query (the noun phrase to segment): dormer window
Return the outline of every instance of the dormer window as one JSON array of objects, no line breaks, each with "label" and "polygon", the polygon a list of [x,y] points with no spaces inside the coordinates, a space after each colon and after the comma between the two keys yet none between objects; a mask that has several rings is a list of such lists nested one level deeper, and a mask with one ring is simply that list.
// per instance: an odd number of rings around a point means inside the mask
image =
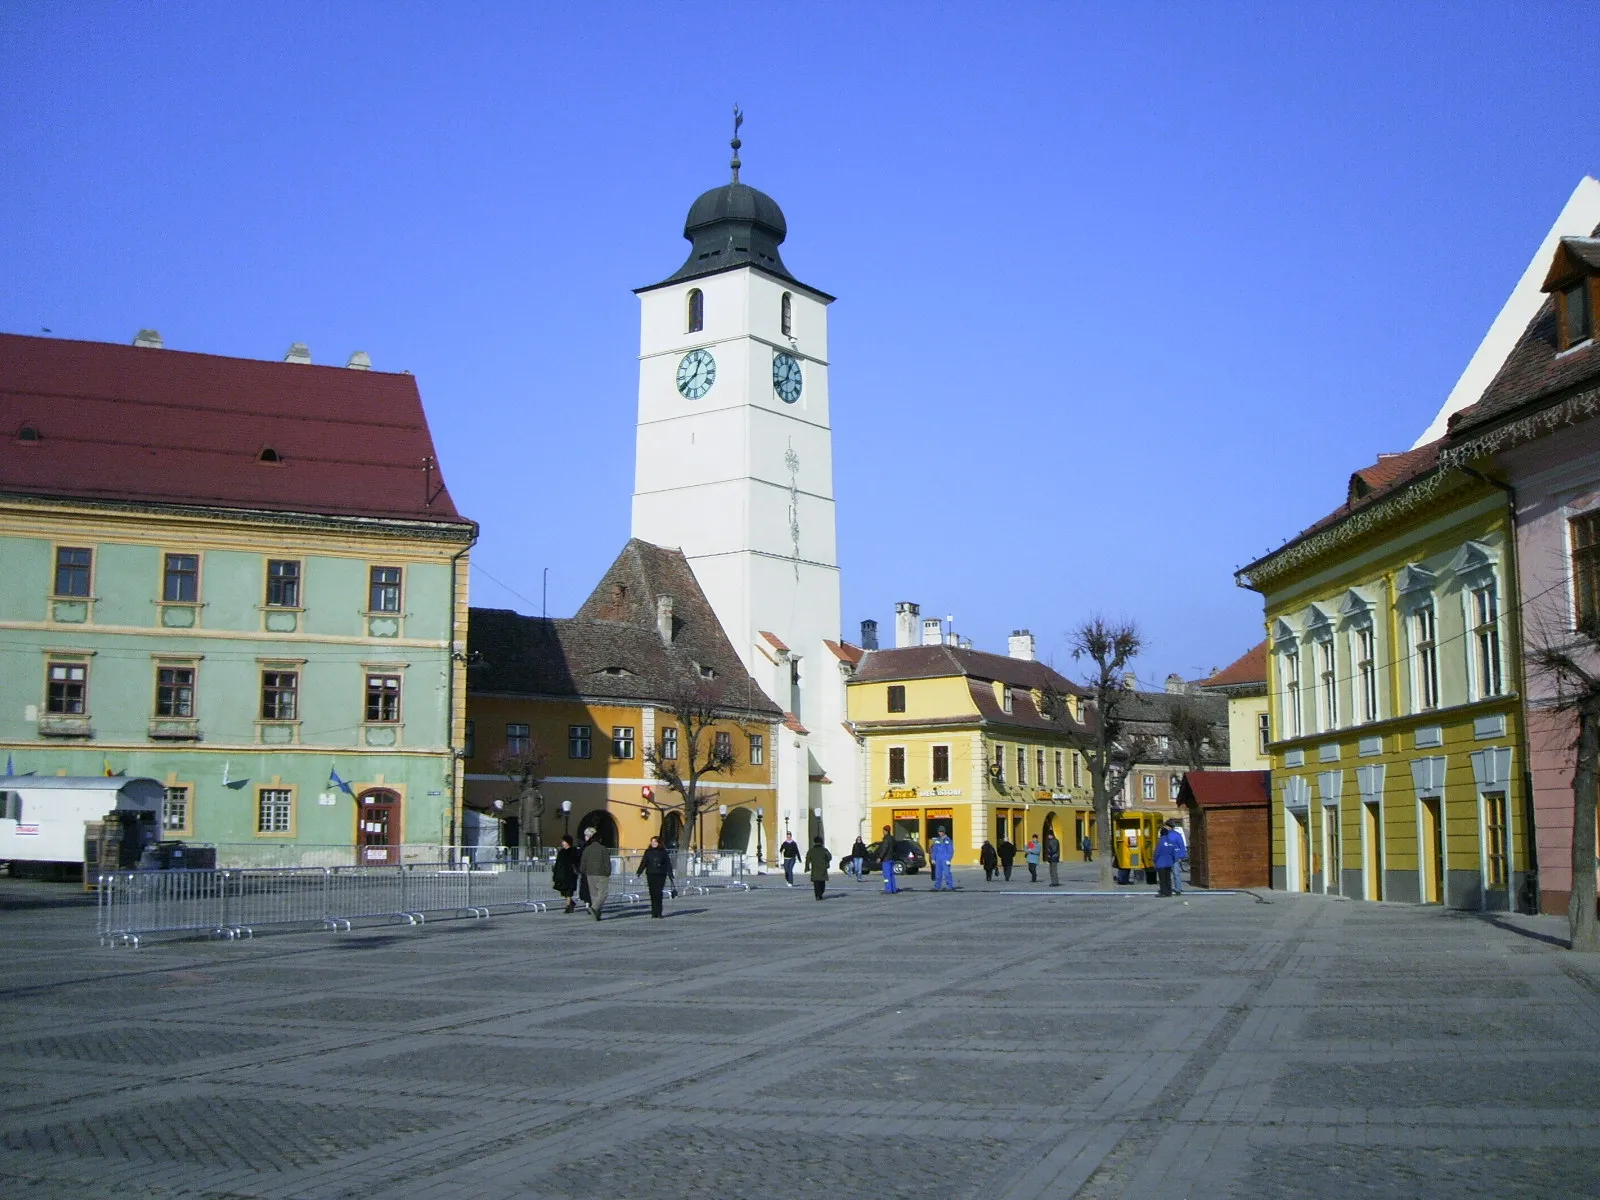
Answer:
[{"label": "dormer window", "polygon": [[704,301],[703,292],[697,288],[689,292],[687,298],[687,331],[692,333],[702,331],[704,327]]},{"label": "dormer window", "polygon": [[1595,319],[1594,308],[1594,284],[1591,278],[1582,278],[1557,293],[1558,325],[1560,332],[1560,350],[1566,350],[1593,337]]},{"label": "dormer window", "polygon": [[23,425],[18,433],[18,439],[23,442],[35,443],[41,441],[41,435],[37,429],[31,425]]},{"label": "dormer window", "polygon": [[282,460],[278,452],[274,448],[268,447],[262,449],[258,456],[258,461],[265,463],[280,463]]}]

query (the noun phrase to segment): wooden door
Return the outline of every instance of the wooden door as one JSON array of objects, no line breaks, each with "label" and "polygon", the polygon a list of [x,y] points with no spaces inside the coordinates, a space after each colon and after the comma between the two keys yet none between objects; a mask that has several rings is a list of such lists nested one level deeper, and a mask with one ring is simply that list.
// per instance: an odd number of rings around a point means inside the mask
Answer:
[{"label": "wooden door", "polygon": [[1341,817],[1339,806],[1324,806],[1323,813],[1325,832],[1325,855],[1324,890],[1326,894],[1342,895]]},{"label": "wooden door", "polygon": [[1422,812],[1419,833],[1419,855],[1422,871],[1422,899],[1424,903],[1437,904],[1443,902],[1443,844],[1442,827],[1439,798],[1432,798],[1421,801]]},{"label": "wooden door", "polygon": [[1311,892],[1311,879],[1314,868],[1311,852],[1311,843],[1309,825],[1309,812],[1296,817],[1297,835],[1299,846],[1300,869],[1297,890],[1304,892]]},{"label": "wooden door", "polygon": [[391,865],[399,863],[401,841],[400,798],[396,793],[386,790],[377,790],[361,793],[358,804],[358,863],[366,866]]},{"label": "wooden door", "polygon": [[1379,805],[1375,803],[1363,804],[1365,827],[1365,856],[1364,860],[1365,888],[1365,898],[1372,901],[1381,901],[1383,897],[1383,853],[1382,830]]}]

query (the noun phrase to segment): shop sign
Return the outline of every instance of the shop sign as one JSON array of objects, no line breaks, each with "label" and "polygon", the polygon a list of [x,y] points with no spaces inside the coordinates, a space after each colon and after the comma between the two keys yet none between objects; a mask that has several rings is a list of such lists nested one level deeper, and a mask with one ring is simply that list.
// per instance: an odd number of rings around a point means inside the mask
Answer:
[{"label": "shop sign", "polygon": [[884,798],[891,800],[905,800],[918,798],[919,793],[916,787],[890,788],[885,791]]},{"label": "shop sign", "polygon": [[916,821],[921,819],[921,812],[917,809],[895,809],[891,811],[892,820],[897,821],[905,820]]},{"label": "shop sign", "polygon": [[924,815],[927,820],[951,820],[953,816],[952,810],[947,808],[939,809],[930,809],[926,810]]},{"label": "shop sign", "polygon": [[962,795],[962,790],[954,787],[931,787],[926,794],[933,797],[958,797]]}]

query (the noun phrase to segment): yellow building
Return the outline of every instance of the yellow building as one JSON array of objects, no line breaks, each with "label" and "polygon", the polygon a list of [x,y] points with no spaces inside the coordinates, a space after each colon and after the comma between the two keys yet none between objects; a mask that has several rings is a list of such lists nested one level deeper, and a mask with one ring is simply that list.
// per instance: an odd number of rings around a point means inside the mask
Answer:
[{"label": "yellow building", "polygon": [[1269,770],[1271,766],[1270,743],[1272,739],[1268,701],[1267,674],[1267,643],[1263,641],[1225,668],[1196,685],[1199,692],[1227,697],[1229,771],[1254,771]]},{"label": "yellow building", "polygon": [[[1079,731],[1081,688],[1031,658],[995,655],[952,645],[922,645],[867,651],[848,687],[848,714],[867,755],[864,839],[875,842],[885,825],[892,825],[898,838],[927,844],[938,826],[949,829],[958,863],[975,864],[982,841],[1009,837],[1020,849],[1029,836],[1053,829],[1061,840],[1065,858],[1093,824],[1089,772],[1069,739]],[[1068,711],[1060,721],[1042,713],[1051,695],[1061,695]]]},{"label": "yellow building", "polygon": [[1240,570],[1238,582],[1263,594],[1266,603],[1273,798],[1273,887],[1377,900],[1438,903],[1458,908],[1512,908],[1532,867],[1523,780],[1525,764],[1517,687],[1520,676],[1511,536],[1506,494],[1470,472],[1439,464],[1438,442],[1389,457],[1351,477],[1346,504],[1280,549]]},{"label": "yellow building", "polygon": [[[508,845],[552,845],[564,834],[595,827],[608,845],[640,850],[657,834],[670,845],[728,849],[771,857],[776,830],[776,731],[784,715],[746,673],[681,553],[633,539],[573,619],[543,619],[503,610],[472,609],[469,635],[467,779],[468,807],[518,824]],[[687,771],[690,735],[682,709],[688,695],[713,702],[717,719],[704,729],[698,755],[721,748],[732,758],[730,767],[699,778],[704,813],[683,839],[684,804],[660,777],[669,766]],[[536,794],[525,809],[521,797],[526,789]],[[662,761],[660,770],[649,758],[652,748]]]}]

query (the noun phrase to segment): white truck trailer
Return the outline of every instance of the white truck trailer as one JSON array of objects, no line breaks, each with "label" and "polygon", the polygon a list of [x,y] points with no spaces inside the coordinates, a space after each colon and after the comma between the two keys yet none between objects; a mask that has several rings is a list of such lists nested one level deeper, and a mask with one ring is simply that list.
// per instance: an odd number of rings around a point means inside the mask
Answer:
[{"label": "white truck trailer", "polygon": [[136,858],[145,845],[159,840],[164,785],[150,778],[43,776],[0,776],[0,861],[9,865],[12,874],[63,876],[81,874],[85,860],[86,823],[104,823],[110,814],[128,814],[115,819],[127,832],[128,852]]}]

